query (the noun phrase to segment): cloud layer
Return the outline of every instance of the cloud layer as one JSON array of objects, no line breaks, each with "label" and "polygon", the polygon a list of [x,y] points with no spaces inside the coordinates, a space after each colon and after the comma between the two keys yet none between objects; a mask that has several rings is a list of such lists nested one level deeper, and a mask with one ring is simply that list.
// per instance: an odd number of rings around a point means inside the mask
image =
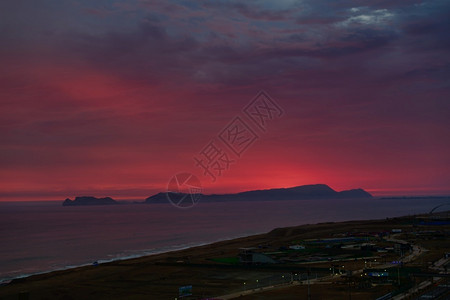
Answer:
[{"label": "cloud layer", "polygon": [[[256,1],[74,1],[35,1],[20,0],[0,3],[0,95],[1,101],[0,196],[5,199],[54,198],[77,195],[81,193],[127,197],[138,197],[162,190],[171,176],[180,171],[195,172],[211,192],[237,191],[252,188],[277,187],[323,182],[337,189],[360,187],[380,193],[433,194],[449,193],[449,94],[450,6],[447,1]],[[286,112],[229,171],[213,184],[195,167],[193,158],[261,90],[267,90]]]}]

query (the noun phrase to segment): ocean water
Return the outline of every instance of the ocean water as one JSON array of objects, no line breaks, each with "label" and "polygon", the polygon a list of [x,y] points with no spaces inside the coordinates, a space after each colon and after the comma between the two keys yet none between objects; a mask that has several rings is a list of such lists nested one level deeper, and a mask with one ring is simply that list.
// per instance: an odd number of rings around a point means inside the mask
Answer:
[{"label": "ocean water", "polygon": [[428,199],[351,199],[244,202],[200,203],[191,209],[178,209],[169,204],[63,207],[60,202],[0,202],[0,281],[42,272],[107,261],[134,257],[184,248],[226,239],[267,232],[275,228],[320,222],[384,218],[430,212],[431,208],[450,200],[432,198]]}]

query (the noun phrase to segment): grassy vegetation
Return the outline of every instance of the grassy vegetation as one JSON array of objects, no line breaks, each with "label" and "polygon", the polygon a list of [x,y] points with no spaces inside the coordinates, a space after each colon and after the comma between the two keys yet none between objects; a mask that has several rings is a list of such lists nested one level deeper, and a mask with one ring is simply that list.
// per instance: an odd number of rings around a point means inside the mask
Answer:
[{"label": "grassy vegetation", "polygon": [[218,263],[233,264],[239,264],[239,262],[240,262],[238,257],[224,257],[222,258],[212,258],[211,260]]}]

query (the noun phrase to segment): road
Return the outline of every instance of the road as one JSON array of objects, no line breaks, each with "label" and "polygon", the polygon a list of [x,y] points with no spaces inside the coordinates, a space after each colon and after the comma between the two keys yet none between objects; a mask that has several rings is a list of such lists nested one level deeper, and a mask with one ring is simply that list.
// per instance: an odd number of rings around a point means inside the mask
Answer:
[{"label": "road", "polygon": [[[259,293],[269,290],[280,289],[302,284],[307,284],[307,281],[294,281],[290,283],[285,283],[277,285],[271,285],[254,289],[245,290],[217,297],[216,298],[225,300],[237,298],[244,295]],[[412,252],[401,260],[403,263],[407,263],[411,262],[417,258],[422,252],[426,250],[418,245],[413,245],[413,249]],[[332,282],[328,282],[334,278],[333,274],[323,277],[309,280],[309,284],[329,284]],[[394,234],[385,240],[391,242],[404,244],[409,243],[403,240],[397,239],[398,234]],[[386,264],[377,266],[377,268],[391,268],[397,266],[390,264]],[[351,272],[355,275],[363,273],[364,269],[358,269]],[[410,295],[409,291],[406,293],[398,296],[406,295]],[[419,289],[419,290],[425,287],[429,285],[425,285]],[[405,298],[393,298],[397,300]],[[443,263],[439,263],[440,266],[443,266]]]}]

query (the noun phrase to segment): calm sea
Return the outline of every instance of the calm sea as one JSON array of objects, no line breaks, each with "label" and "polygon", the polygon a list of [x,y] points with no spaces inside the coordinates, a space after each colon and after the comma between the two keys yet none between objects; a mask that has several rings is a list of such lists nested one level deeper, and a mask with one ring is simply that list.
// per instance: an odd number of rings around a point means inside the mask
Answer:
[{"label": "calm sea", "polygon": [[200,203],[191,209],[178,209],[168,204],[101,206],[89,207],[62,207],[60,202],[0,202],[0,281],[31,274],[93,263],[133,257],[179,249],[226,239],[266,232],[278,227],[282,227],[321,222],[383,218],[429,212],[432,208],[449,200],[432,199],[354,199],[245,202]]}]

